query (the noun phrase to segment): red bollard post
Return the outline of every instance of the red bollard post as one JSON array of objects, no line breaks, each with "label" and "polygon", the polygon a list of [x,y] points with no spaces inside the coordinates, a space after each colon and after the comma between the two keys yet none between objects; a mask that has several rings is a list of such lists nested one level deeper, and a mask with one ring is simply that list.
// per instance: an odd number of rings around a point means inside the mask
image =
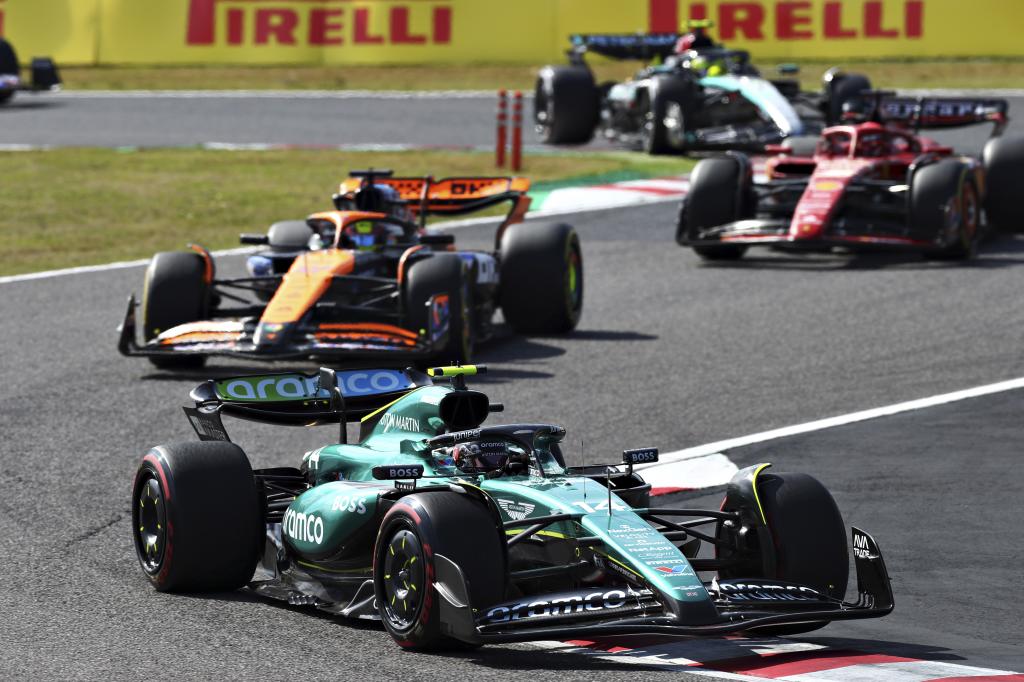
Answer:
[{"label": "red bollard post", "polygon": [[522,91],[515,91],[513,97],[511,167],[512,172],[520,172],[522,165],[522,133],[523,117],[522,115],[523,103]]},{"label": "red bollard post", "polygon": [[498,91],[498,102],[496,119],[497,121],[495,158],[497,168],[503,168],[505,163],[507,128],[507,94],[506,90],[502,89]]}]

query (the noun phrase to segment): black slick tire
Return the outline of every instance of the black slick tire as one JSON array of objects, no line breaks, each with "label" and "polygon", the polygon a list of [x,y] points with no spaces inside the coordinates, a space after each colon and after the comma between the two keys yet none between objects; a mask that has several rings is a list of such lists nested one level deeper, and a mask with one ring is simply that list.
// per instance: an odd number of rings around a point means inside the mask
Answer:
[{"label": "black slick tire", "polygon": [[910,228],[924,238],[944,242],[943,246],[926,252],[926,256],[936,260],[967,260],[975,256],[981,233],[981,203],[969,169],[966,165],[954,159],[947,159],[918,169],[911,178],[908,219]]},{"label": "black slick tire", "polygon": [[529,223],[519,223],[508,227],[502,235],[500,244],[501,278],[499,300],[506,321],[516,332],[526,334],[556,334],[569,332],[577,326],[582,313],[584,289],[583,262],[579,239],[573,227],[565,223],[540,225]]},{"label": "black slick tire", "polygon": [[[20,64],[17,56],[11,43],[4,39],[0,38],[0,75],[20,75]],[[14,97],[14,91],[8,91],[6,92],[0,92],[0,105]]]},{"label": "black slick tire", "polygon": [[983,161],[986,173],[985,213],[988,223],[1001,232],[1010,233],[1024,232],[1024,203],[1021,199],[1021,189],[1024,185],[1024,136],[1014,135],[995,138],[987,142],[983,151]]},{"label": "black slick tire", "polygon": [[460,568],[469,585],[471,606],[480,611],[503,600],[508,579],[506,542],[496,516],[481,501],[466,494],[450,492],[430,492],[408,495],[400,499],[384,516],[374,550],[373,574],[378,612],[387,631],[401,647],[420,651],[443,650],[467,646],[442,633],[440,618],[440,598],[432,581],[438,574],[436,568],[437,555],[443,556]]},{"label": "black slick tire", "polygon": [[[202,320],[208,312],[209,290],[205,277],[206,264],[202,256],[195,252],[160,252],[152,258],[145,274],[141,311],[143,333],[144,339],[148,342],[164,331],[181,324]],[[205,362],[205,357],[197,355],[171,356],[148,357],[157,368],[168,369],[200,368]]]},{"label": "black slick tire", "polygon": [[644,151],[651,155],[661,155],[679,152],[669,142],[668,131],[665,121],[671,105],[677,105],[680,117],[685,112],[689,89],[689,83],[677,79],[663,78],[658,80],[657,87],[642,100],[641,109],[643,118],[641,122],[641,144]]},{"label": "black slick tire", "polygon": [[403,285],[403,293],[407,318],[407,328],[417,332],[429,329],[429,310],[427,305],[430,298],[436,295],[448,295],[449,335],[447,345],[437,353],[434,361],[442,363],[470,362],[473,351],[473,331],[470,296],[463,261],[458,255],[450,253],[436,253],[414,262],[406,269]]},{"label": "black slick tire", "polygon": [[[703,230],[732,222],[740,218],[743,213],[740,188],[744,181],[741,164],[736,158],[724,156],[700,160],[691,174],[688,194],[681,204],[677,221],[676,241],[685,246],[688,241],[697,240]],[[728,261],[741,259],[747,249],[743,245],[711,244],[691,247],[703,259],[713,261]]]},{"label": "black slick tire", "polygon": [[870,79],[861,74],[851,73],[836,76],[828,85],[827,100],[826,122],[831,126],[841,122],[844,104],[848,101],[856,98],[864,91],[871,89]]},{"label": "black slick tire", "polygon": [[534,120],[541,139],[548,144],[584,144],[592,139],[599,120],[600,106],[600,94],[591,72],[584,67],[572,66],[546,66],[539,71],[535,85],[534,108]]},{"label": "black slick tire", "polygon": [[[849,561],[845,525],[832,495],[817,479],[803,473],[765,473],[757,478],[757,494],[767,525],[775,558],[774,575],[741,575],[719,574],[723,578],[770,578],[807,586],[833,598],[844,599],[849,577]],[[822,621],[756,628],[756,632],[776,635],[789,635],[816,630],[828,623]]]},{"label": "black slick tire", "polygon": [[154,448],[143,457],[134,479],[132,503],[132,533],[137,556],[144,573],[157,590],[184,592],[227,591],[244,587],[252,577],[263,546],[264,527],[261,506],[248,458],[236,444],[220,441],[178,443]]}]

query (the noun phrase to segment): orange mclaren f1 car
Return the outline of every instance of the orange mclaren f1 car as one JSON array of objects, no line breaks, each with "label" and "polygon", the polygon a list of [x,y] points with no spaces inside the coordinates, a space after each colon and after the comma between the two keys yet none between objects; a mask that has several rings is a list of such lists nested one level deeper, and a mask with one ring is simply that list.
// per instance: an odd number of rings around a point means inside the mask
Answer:
[{"label": "orange mclaren f1 car", "polygon": [[[242,234],[241,243],[260,247],[247,259],[248,277],[219,279],[214,260],[206,249],[191,244],[191,251],[156,253],[146,272],[141,306],[131,296],[120,332],[119,349],[123,355],[148,357],[155,366],[169,369],[201,366],[209,355],[262,360],[305,358],[403,364],[469,360],[474,344],[491,336],[494,313],[500,307],[506,322],[518,333],[559,333],[573,330],[580,317],[583,299],[582,255],[576,230],[565,224],[546,225],[522,222],[530,202],[528,179],[516,177],[392,177],[391,171],[354,171],[334,196],[335,210],[313,214],[307,220],[276,222],[266,234]],[[426,227],[428,215],[455,216],[508,202],[511,207],[497,228],[494,251],[456,251],[453,235]],[[136,307],[140,308],[143,344],[137,342]]]}]

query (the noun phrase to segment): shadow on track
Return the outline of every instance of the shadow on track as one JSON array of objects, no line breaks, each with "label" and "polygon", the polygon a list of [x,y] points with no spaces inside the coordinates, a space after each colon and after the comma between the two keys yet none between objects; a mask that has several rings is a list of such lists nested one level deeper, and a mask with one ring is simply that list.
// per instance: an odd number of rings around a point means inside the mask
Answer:
[{"label": "shadow on track", "polygon": [[379,636],[379,651],[386,652],[392,647],[394,654],[461,659],[472,664],[496,670],[523,670],[552,671],[591,670],[596,672],[627,671],[650,671],[659,670],[665,673],[678,675],[678,671],[662,666],[610,661],[582,655],[569,655],[536,649],[511,648],[496,644],[469,650],[456,648],[435,652],[402,652],[386,632],[379,621],[360,619],[347,619],[322,612],[308,606],[291,605],[285,602],[263,597],[244,589],[233,592],[209,593],[176,593],[174,597],[209,602],[229,602],[262,604],[334,624],[338,627]]}]

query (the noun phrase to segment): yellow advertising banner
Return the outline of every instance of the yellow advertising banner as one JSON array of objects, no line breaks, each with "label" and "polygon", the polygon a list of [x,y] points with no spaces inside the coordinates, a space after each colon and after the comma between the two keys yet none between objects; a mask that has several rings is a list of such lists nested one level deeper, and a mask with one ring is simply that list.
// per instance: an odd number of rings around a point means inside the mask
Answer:
[{"label": "yellow advertising banner", "polygon": [[1017,34],[1024,23],[1024,2],[1005,0],[805,0],[125,0],[0,0],[0,32],[9,36],[23,54],[50,54],[65,64],[223,64],[542,63],[561,59],[571,33],[675,32],[689,17],[715,20],[714,36],[728,45],[749,49],[757,59],[1024,56],[1024,43]]},{"label": "yellow advertising banner", "polygon": [[35,56],[51,56],[60,63],[73,64],[87,64],[96,63],[97,33],[100,0],[0,0],[0,37],[10,38],[23,62]]}]

